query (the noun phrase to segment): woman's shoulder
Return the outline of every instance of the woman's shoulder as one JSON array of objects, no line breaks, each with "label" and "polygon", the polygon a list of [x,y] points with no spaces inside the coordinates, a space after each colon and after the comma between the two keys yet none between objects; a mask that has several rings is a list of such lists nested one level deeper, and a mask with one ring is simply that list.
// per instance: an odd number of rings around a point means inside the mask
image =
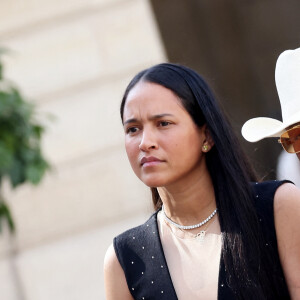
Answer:
[{"label": "woman's shoulder", "polygon": [[300,295],[300,242],[300,230],[299,226],[300,210],[300,189],[292,184],[288,183],[282,185],[276,192],[274,200],[274,210],[276,233],[278,244],[278,248],[282,266],[284,271],[292,298],[299,299]]},{"label": "woman's shoulder", "polygon": [[[132,275],[128,269],[131,264],[136,262],[138,266],[138,261],[134,253],[135,253],[139,245],[145,234],[146,229],[150,229],[154,226],[156,218],[156,213],[154,213],[145,223],[127,230],[114,238],[113,243],[109,246],[104,259],[104,269],[106,293],[107,299],[121,299],[132,300],[133,298],[128,288],[128,284],[132,285]],[[118,289],[115,288],[115,278],[118,278]]]},{"label": "woman's shoulder", "polygon": [[286,186],[294,186],[291,182],[286,180],[282,181],[275,180],[273,181],[255,182],[251,183],[252,188],[253,192],[254,202],[258,218],[261,225],[265,234],[269,236],[270,239],[276,240],[275,222],[274,218],[277,204],[276,205],[278,196],[282,194],[282,190],[286,190]]},{"label": "woman's shoulder", "polygon": [[251,184],[253,191],[257,193],[261,193],[262,195],[266,195],[270,196],[271,194],[274,198],[274,195],[277,189],[282,185],[286,183],[292,183],[291,181],[287,180],[268,180],[270,181],[255,182],[251,182]]},{"label": "woman's shoulder", "polygon": [[275,180],[271,180],[273,181],[254,182],[250,183],[253,191],[253,195],[255,200],[255,204],[258,210],[267,210],[271,209],[273,212],[273,208],[276,191],[281,189],[281,186],[283,186],[287,183],[292,184],[292,182],[287,180],[281,180],[283,181]]},{"label": "woman's shoulder", "polygon": [[[157,221],[157,211],[143,224],[128,230],[114,238],[114,246],[115,254],[114,259],[117,259],[124,273],[129,287],[134,299],[177,299],[169,274],[160,239]],[[147,295],[158,295],[152,298],[153,297],[147,297]],[[155,280],[156,284],[152,285]]]},{"label": "woman's shoulder", "polygon": [[[283,215],[283,217],[287,219],[288,216],[294,215],[297,211],[298,215],[299,215],[300,211],[300,189],[295,186],[295,185],[289,182],[286,184],[284,184],[276,191],[274,199],[274,210],[275,216],[278,214]],[[299,216],[297,217],[297,221],[298,223],[298,218]],[[288,221],[290,220],[285,220]]]},{"label": "woman's shoulder", "polygon": [[[121,266],[117,258],[112,244],[111,244],[106,253],[104,260],[104,282],[106,298],[107,300],[111,299],[118,300],[118,299],[123,300],[133,300],[133,298],[129,291],[125,275]],[[116,285],[116,277],[118,280]]]}]

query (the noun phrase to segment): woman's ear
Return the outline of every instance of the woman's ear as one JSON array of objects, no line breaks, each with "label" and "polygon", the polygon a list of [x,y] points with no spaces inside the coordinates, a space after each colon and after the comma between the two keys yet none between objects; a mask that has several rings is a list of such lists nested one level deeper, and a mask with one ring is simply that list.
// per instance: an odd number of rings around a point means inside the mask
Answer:
[{"label": "woman's ear", "polygon": [[203,152],[207,152],[214,146],[214,142],[211,136],[209,129],[208,129],[206,124],[204,124],[202,128],[202,133],[204,134],[204,138],[203,142],[202,149]]}]

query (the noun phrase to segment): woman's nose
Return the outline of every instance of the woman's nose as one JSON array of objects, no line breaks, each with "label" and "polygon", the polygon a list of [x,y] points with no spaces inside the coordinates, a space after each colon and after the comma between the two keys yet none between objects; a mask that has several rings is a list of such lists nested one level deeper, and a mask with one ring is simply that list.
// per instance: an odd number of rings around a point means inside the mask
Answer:
[{"label": "woman's nose", "polygon": [[141,141],[139,147],[140,150],[146,152],[152,149],[157,149],[158,146],[157,143],[155,135],[151,130],[144,130],[143,132]]}]

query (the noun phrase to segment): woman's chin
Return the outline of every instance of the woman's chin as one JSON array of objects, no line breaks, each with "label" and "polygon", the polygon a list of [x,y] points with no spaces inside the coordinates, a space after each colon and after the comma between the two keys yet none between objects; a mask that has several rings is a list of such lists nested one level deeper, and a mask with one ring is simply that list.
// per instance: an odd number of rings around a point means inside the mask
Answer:
[{"label": "woman's chin", "polygon": [[159,184],[155,182],[147,182],[143,181],[144,184],[150,188],[155,188],[163,186],[164,185]]},{"label": "woman's chin", "polygon": [[141,181],[147,186],[151,188],[153,188],[165,186],[166,182],[166,180],[161,180],[157,178],[140,178]]}]

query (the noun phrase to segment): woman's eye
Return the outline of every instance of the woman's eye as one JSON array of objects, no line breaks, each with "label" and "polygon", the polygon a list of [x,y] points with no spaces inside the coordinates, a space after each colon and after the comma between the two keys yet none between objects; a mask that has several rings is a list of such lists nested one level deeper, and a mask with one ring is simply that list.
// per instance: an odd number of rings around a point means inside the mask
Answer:
[{"label": "woman's eye", "polygon": [[166,121],[160,121],[159,124],[159,126],[164,127],[165,127],[171,124],[170,122]]},{"label": "woman's eye", "polygon": [[130,127],[126,129],[126,133],[131,134],[135,133],[140,129],[137,127]]}]

